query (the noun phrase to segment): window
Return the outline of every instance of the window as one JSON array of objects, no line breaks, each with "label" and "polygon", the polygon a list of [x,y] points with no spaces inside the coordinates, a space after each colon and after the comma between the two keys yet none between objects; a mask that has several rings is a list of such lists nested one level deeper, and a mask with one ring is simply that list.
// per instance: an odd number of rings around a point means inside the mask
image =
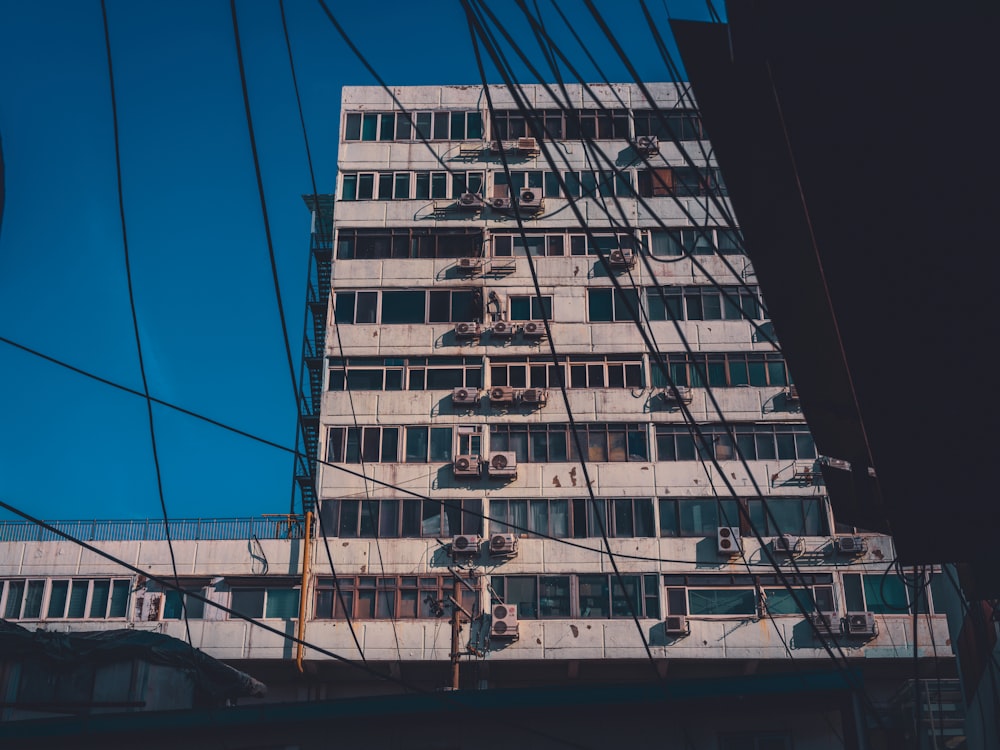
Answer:
[{"label": "window", "polygon": [[234,587],[231,592],[230,608],[237,613],[246,617],[257,619],[261,618],[290,620],[298,618],[299,600],[299,588],[289,585],[270,587]]},{"label": "window", "polygon": [[188,594],[193,593],[204,596],[204,587],[195,588],[190,586],[185,586],[185,591],[165,590],[161,614],[161,619],[184,619],[184,609],[186,605],[186,614],[188,619],[202,619],[204,615],[205,602]]},{"label": "window", "polygon": [[402,499],[342,499],[322,501],[320,513],[323,533],[329,537],[354,538],[393,538],[448,537],[458,534],[482,534],[482,501],[478,499],[437,501]]},{"label": "window", "polygon": [[351,390],[355,391],[374,390],[449,390],[456,387],[481,388],[482,359],[466,357],[431,357],[427,358],[349,358],[344,365],[343,360],[331,360],[328,370],[328,389],[332,391]]},{"label": "window", "polygon": [[[753,617],[758,615],[758,601],[772,615],[795,615],[801,617],[804,611],[835,611],[832,574],[787,575],[783,580],[777,575],[666,574],[662,577],[666,588],[667,614],[718,617]],[[790,589],[784,585],[786,581],[791,585]]]},{"label": "window", "polygon": [[796,424],[739,424],[734,426],[732,432],[719,425],[700,425],[701,438],[696,437],[687,426],[675,425],[656,425],[657,458],[661,461],[682,461],[699,459],[738,460],[739,456],[746,460],[814,460],[817,456],[814,443],[806,425]]},{"label": "window", "polygon": [[608,287],[603,289],[588,289],[588,317],[590,322],[622,322],[635,321],[640,314],[639,299],[639,292],[635,289],[624,289],[620,290]]},{"label": "window", "polygon": [[483,534],[483,512],[481,499],[436,501],[426,500],[400,500],[396,499],[360,500],[324,500],[321,509],[323,532],[326,536],[348,539],[398,538],[447,537],[457,534]]},{"label": "window", "polygon": [[[491,428],[490,451],[514,451],[519,462],[558,462],[579,460],[574,439],[569,425],[557,424],[493,424]],[[586,461],[648,461],[648,448],[646,426],[637,424],[577,423],[577,429],[583,449],[587,452]]]},{"label": "window", "polygon": [[656,256],[710,255],[720,254],[725,255],[735,255],[742,254],[742,241],[737,230],[732,229],[700,227],[701,228],[680,229],[663,231],[654,229],[650,233],[650,243],[652,254]]},{"label": "window", "polygon": [[726,196],[727,192],[718,169],[711,167],[663,167],[638,171],[638,194],[642,197],[691,197],[711,195],[716,196]]},{"label": "window", "polygon": [[398,462],[399,427],[383,427],[367,426],[365,427],[332,427],[328,429],[327,452],[327,461],[337,463]]},{"label": "window", "polygon": [[895,570],[890,567],[882,574],[843,574],[846,611],[859,612],[867,611],[884,615],[905,615],[912,614],[912,605],[915,600],[918,613],[930,613],[930,599],[935,587],[927,584],[942,576],[940,570],[930,574],[917,587],[917,598],[914,597],[914,570],[904,568],[905,580],[896,574]]},{"label": "window", "polygon": [[404,141],[421,139],[430,140],[473,140],[482,138],[482,117],[480,111],[462,111],[440,112],[350,112],[345,115],[344,141]]},{"label": "window", "polygon": [[517,388],[557,388],[560,384],[560,373],[565,381],[567,366],[569,370],[569,379],[566,385],[573,388],[640,388],[644,386],[643,364],[641,358],[618,355],[600,356],[574,356],[570,355],[557,365],[551,364],[551,358],[491,358],[490,367],[491,385],[505,385]]},{"label": "window", "polygon": [[658,618],[660,612],[658,586],[658,576],[654,574],[626,574],[619,579],[615,574],[581,574],[577,575],[558,575],[492,576],[491,584],[502,601],[517,606],[519,619],[552,619],[573,617],[599,619],[626,618],[632,616],[633,609],[640,618]]},{"label": "window", "polygon": [[443,462],[450,462],[452,458],[453,427],[436,427],[416,426],[405,428],[405,461],[410,463]]},{"label": "window", "polygon": [[365,292],[344,291],[335,293],[335,320],[338,324],[365,323],[398,324],[413,324],[447,322],[479,321],[483,319],[483,293],[481,287],[465,287],[448,290],[389,290]]},{"label": "window", "polygon": [[[773,353],[732,352],[728,353],[702,354],[673,353],[664,355],[671,379],[675,384],[696,387],[783,386],[791,382],[784,359],[781,354]],[[654,364],[652,370],[652,384],[657,387],[668,387],[668,381],[658,364]]]},{"label": "window", "polygon": [[585,254],[586,235],[580,234],[561,232],[556,233],[528,232],[523,235],[519,233],[494,233],[492,240],[492,254],[498,257],[525,256],[529,254],[533,256],[566,256],[574,248],[580,248],[580,252],[575,252],[571,254]]},{"label": "window", "polygon": [[800,536],[824,536],[829,532],[824,501],[817,497],[792,498],[788,497],[771,497],[766,499],[659,498],[659,528],[661,537],[712,537],[719,526],[738,526],[747,534],[755,530],[763,536],[774,536],[785,533]]},{"label": "window", "polygon": [[[388,619],[443,618],[451,612],[450,598],[455,588],[451,576],[397,576],[392,577],[358,576],[341,578],[324,577],[317,580],[314,615],[315,619],[345,619],[345,608],[349,611],[352,620]],[[478,580],[468,578],[461,587],[461,604],[473,617],[479,614]]]},{"label": "window", "polygon": [[706,139],[699,113],[693,110],[677,110],[671,111],[649,110],[633,110],[635,136],[654,135],[661,139],[686,141],[691,140],[702,140]]},{"label": "window", "polygon": [[646,288],[646,297],[649,319],[653,321],[662,320],[738,320],[742,319],[757,320],[761,319],[762,311],[757,287],[724,286],[720,288],[705,286],[672,287],[666,286],[658,288]]},{"label": "window", "polygon": [[616,498],[591,501],[587,499],[491,499],[489,509],[491,532],[531,533],[543,536],[561,538],[600,537],[602,528],[610,538],[651,537],[655,535],[652,500],[648,498]]},{"label": "window", "polygon": [[127,617],[131,590],[131,579],[13,579],[0,582],[0,609],[3,619],[14,620],[59,619],[122,619]]},{"label": "window", "polygon": [[552,296],[510,295],[509,300],[509,319],[513,321],[520,321],[548,319],[552,320]]},{"label": "window", "polygon": [[431,229],[421,228],[399,229],[342,229],[338,229],[337,249],[337,259],[432,258],[477,257],[482,254],[483,239],[481,230],[464,228],[456,229]]}]

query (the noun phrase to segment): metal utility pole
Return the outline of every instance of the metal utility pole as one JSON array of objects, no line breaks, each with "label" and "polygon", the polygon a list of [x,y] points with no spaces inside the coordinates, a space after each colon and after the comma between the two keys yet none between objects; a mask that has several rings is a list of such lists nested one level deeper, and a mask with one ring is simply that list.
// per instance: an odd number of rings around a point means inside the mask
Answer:
[{"label": "metal utility pole", "polygon": [[461,653],[459,651],[459,642],[461,631],[461,624],[460,617],[462,609],[459,603],[461,599],[461,579],[455,575],[454,580],[452,596],[451,643],[451,667],[452,673],[451,686],[454,691],[459,689]]}]

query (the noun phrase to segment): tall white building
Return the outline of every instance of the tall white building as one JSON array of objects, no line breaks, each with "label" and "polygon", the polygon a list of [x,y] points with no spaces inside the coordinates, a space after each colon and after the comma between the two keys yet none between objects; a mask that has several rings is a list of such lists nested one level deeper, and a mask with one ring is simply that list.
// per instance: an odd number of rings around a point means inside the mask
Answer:
[{"label": "tall white building", "polygon": [[[736,680],[759,699],[768,689],[786,697],[714,718],[715,728],[695,730],[723,748],[842,747],[841,727],[855,748],[866,724],[889,737],[903,732],[895,717],[916,649],[923,676],[952,676],[944,623],[930,587],[909,587],[894,571],[892,539],[838,526],[830,514],[812,442],[689,91],[675,84],[648,84],[653,103],[635,85],[568,86],[569,103],[554,101],[542,86],[525,86],[526,112],[506,88],[470,86],[348,87],[343,90],[329,298],[324,352],[312,358],[317,399],[322,376],[315,492],[319,539],[271,539],[177,542],[178,559],[191,590],[292,633],[299,615],[303,552],[309,547],[312,559],[305,580],[304,640],[355,660],[361,648],[370,665],[402,680],[434,688],[458,682],[461,689],[708,679],[707,705]],[[149,609],[158,586],[129,576],[129,604],[108,598],[104,618],[73,618],[50,607],[62,586],[107,567],[82,557],[69,566],[53,557],[68,542],[11,541],[0,557],[4,588],[0,611],[47,628],[102,627],[112,613],[183,638],[176,594]],[[189,614],[196,645],[271,684],[273,695],[306,699],[397,691],[311,649],[305,651],[307,681],[286,669],[295,647],[221,611],[195,603]],[[169,570],[163,541],[115,541],[117,551],[160,575]],[[454,647],[450,622],[457,579],[463,613]],[[830,691],[829,675],[865,689]],[[772,688],[752,687],[756,675],[774,681]],[[916,630],[907,603],[918,595]],[[32,585],[39,600],[24,617]]]}]

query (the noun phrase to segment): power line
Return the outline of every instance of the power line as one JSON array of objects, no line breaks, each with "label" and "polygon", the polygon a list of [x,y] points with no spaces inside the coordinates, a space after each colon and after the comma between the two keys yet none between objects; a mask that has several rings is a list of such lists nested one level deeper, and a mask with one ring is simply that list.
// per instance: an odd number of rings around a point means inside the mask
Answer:
[{"label": "power line", "polygon": [[[85,550],[183,595],[181,598],[190,597],[226,613],[229,617],[241,620],[291,642],[313,650],[338,662],[381,680],[392,683],[407,690],[426,695],[433,695],[451,710],[466,710],[461,692],[444,692],[426,689],[404,680],[378,671],[364,662],[358,662],[290,634],[196,592],[184,589],[177,583],[127,562],[103,550],[60,530],[0,499],[0,507],[21,517],[45,530],[79,546]],[[509,725],[546,739],[583,750],[592,750],[587,746],[541,731],[536,728],[507,721]],[[300,592],[301,597],[307,592]]]},{"label": "power line", "polygon": [[[174,578],[178,580],[177,564],[169,528],[169,524],[156,439],[155,423],[147,376],[145,369],[135,299],[127,234],[127,226],[124,202],[117,103],[107,9],[105,0],[101,0],[101,8],[108,68],[108,74],[111,102],[116,172],[116,184],[129,302],[137,355],[143,389],[142,394],[145,399],[152,456],[154,467],[157,490]],[[182,600],[182,610],[188,644],[193,647],[187,609]]]}]

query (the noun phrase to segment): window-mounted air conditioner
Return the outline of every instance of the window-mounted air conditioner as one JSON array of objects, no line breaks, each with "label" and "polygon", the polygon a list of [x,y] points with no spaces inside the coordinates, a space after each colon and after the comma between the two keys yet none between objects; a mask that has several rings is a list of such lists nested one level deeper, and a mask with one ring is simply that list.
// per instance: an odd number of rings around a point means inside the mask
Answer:
[{"label": "window-mounted air conditioner", "polygon": [[478,210],[484,206],[484,200],[481,194],[469,192],[466,192],[461,194],[461,195],[457,201],[457,207],[464,209],[469,209]]},{"label": "window-mounted air conditioner", "polygon": [[481,542],[481,538],[477,535],[468,535],[463,534],[452,537],[451,550],[452,555],[471,555],[478,554]]},{"label": "window-mounted air conditioner", "polygon": [[799,537],[791,534],[783,534],[773,539],[773,548],[776,553],[793,554],[797,552],[799,547],[800,541]]},{"label": "window-mounted air conditioner", "polygon": [[836,552],[840,554],[851,555],[859,555],[867,553],[867,544],[865,538],[860,536],[838,536],[834,538],[834,547]]},{"label": "window-mounted air conditioner", "polygon": [[609,254],[608,259],[609,266],[613,269],[627,269],[632,268],[635,264],[635,256],[631,248],[629,248],[613,249]]},{"label": "window-mounted air conditioner", "polygon": [[693,398],[692,390],[686,386],[679,385],[677,386],[664,388],[660,393],[661,398],[665,401],[671,403],[684,403],[688,404],[692,402]]},{"label": "window-mounted air conditioner", "polygon": [[837,623],[837,615],[833,612],[812,612],[807,615],[810,622],[822,633],[828,633],[833,631]]},{"label": "window-mounted air conditioner", "polygon": [[456,324],[454,331],[456,338],[463,339],[473,339],[479,337],[481,333],[481,329],[479,323],[475,322],[463,322]]},{"label": "window-mounted air conditioner", "polygon": [[657,136],[653,135],[645,135],[643,136],[638,136],[635,143],[635,150],[639,153],[647,156],[656,154],[659,149],[659,141]]},{"label": "window-mounted air conditioner", "polygon": [[518,204],[520,208],[535,212],[541,211],[544,205],[541,190],[536,188],[521,188],[519,196]]},{"label": "window-mounted air conditioner", "polygon": [[494,337],[503,338],[511,338],[515,335],[517,328],[515,325],[507,321],[496,321],[492,324],[491,333]]},{"label": "window-mounted air conditioner", "polygon": [[457,268],[460,273],[475,273],[481,269],[484,261],[480,258],[471,257],[469,258],[460,258],[457,263]]},{"label": "window-mounted air conditioner", "polygon": [[535,339],[540,339],[545,337],[545,327],[543,321],[527,321],[522,327],[522,332],[526,338]]},{"label": "window-mounted air conditioner", "polygon": [[544,406],[547,402],[547,390],[539,388],[530,388],[522,391],[520,395],[520,399],[523,404],[537,406]]},{"label": "window-mounted air conditioner", "polygon": [[477,406],[479,402],[480,394],[478,389],[463,387],[455,387],[452,393],[452,404],[456,406]]},{"label": "window-mounted air conditioner", "polygon": [[462,476],[467,477],[479,477],[481,472],[480,459],[478,455],[459,455],[454,459],[453,466],[453,470],[454,476],[458,477]]},{"label": "window-mounted air conditioner", "polygon": [[491,626],[490,631],[491,637],[516,639],[518,636],[518,629],[517,606],[505,604],[494,604],[492,608]]},{"label": "window-mounted air conditioner", "polygon": [[690,626],[685,615],[668,615],[664,621],[664,632],[668,635],[675,636],[690,634]]},{"label": "window-mounted air conditioner", "polygon": [[538,141],[533,137],[519,137],[517,141],[517,150],[521,152],[530,153],[537,153],[539,150]]},{"label": "window-mounted air conditioner", "polygon": [[517,535],[510,533],[499,533],[491,535],[489,549],[490,555],[499,556],[514,556],[517,552]]},{"label": "window-mounted air conditioner", "polygon": [[719,554],[730,556],[738,555],[742,550],[741,537],[739,527],[717,527],[717,549]]},{"label": "window-mounted air conditioner", "polygon": [[493,386],[489,392],[489,399],[492,405],[508,405],[513,404],[515,397],[515,392],[513,388],[509,386]]},{"label": "window-mounted air conditioner", "polygon": [[517,477],[517,462],[515,452],[511,451],[496,452],[491,454],[488,464],[488,475],[491,477]]},{"label": "window-mounted air conditioner", "polygon": [[877,626],[873,612],[848,612],[843,622],[843,632],[848,635],[863,636],[874,637],[877,633]]}]

